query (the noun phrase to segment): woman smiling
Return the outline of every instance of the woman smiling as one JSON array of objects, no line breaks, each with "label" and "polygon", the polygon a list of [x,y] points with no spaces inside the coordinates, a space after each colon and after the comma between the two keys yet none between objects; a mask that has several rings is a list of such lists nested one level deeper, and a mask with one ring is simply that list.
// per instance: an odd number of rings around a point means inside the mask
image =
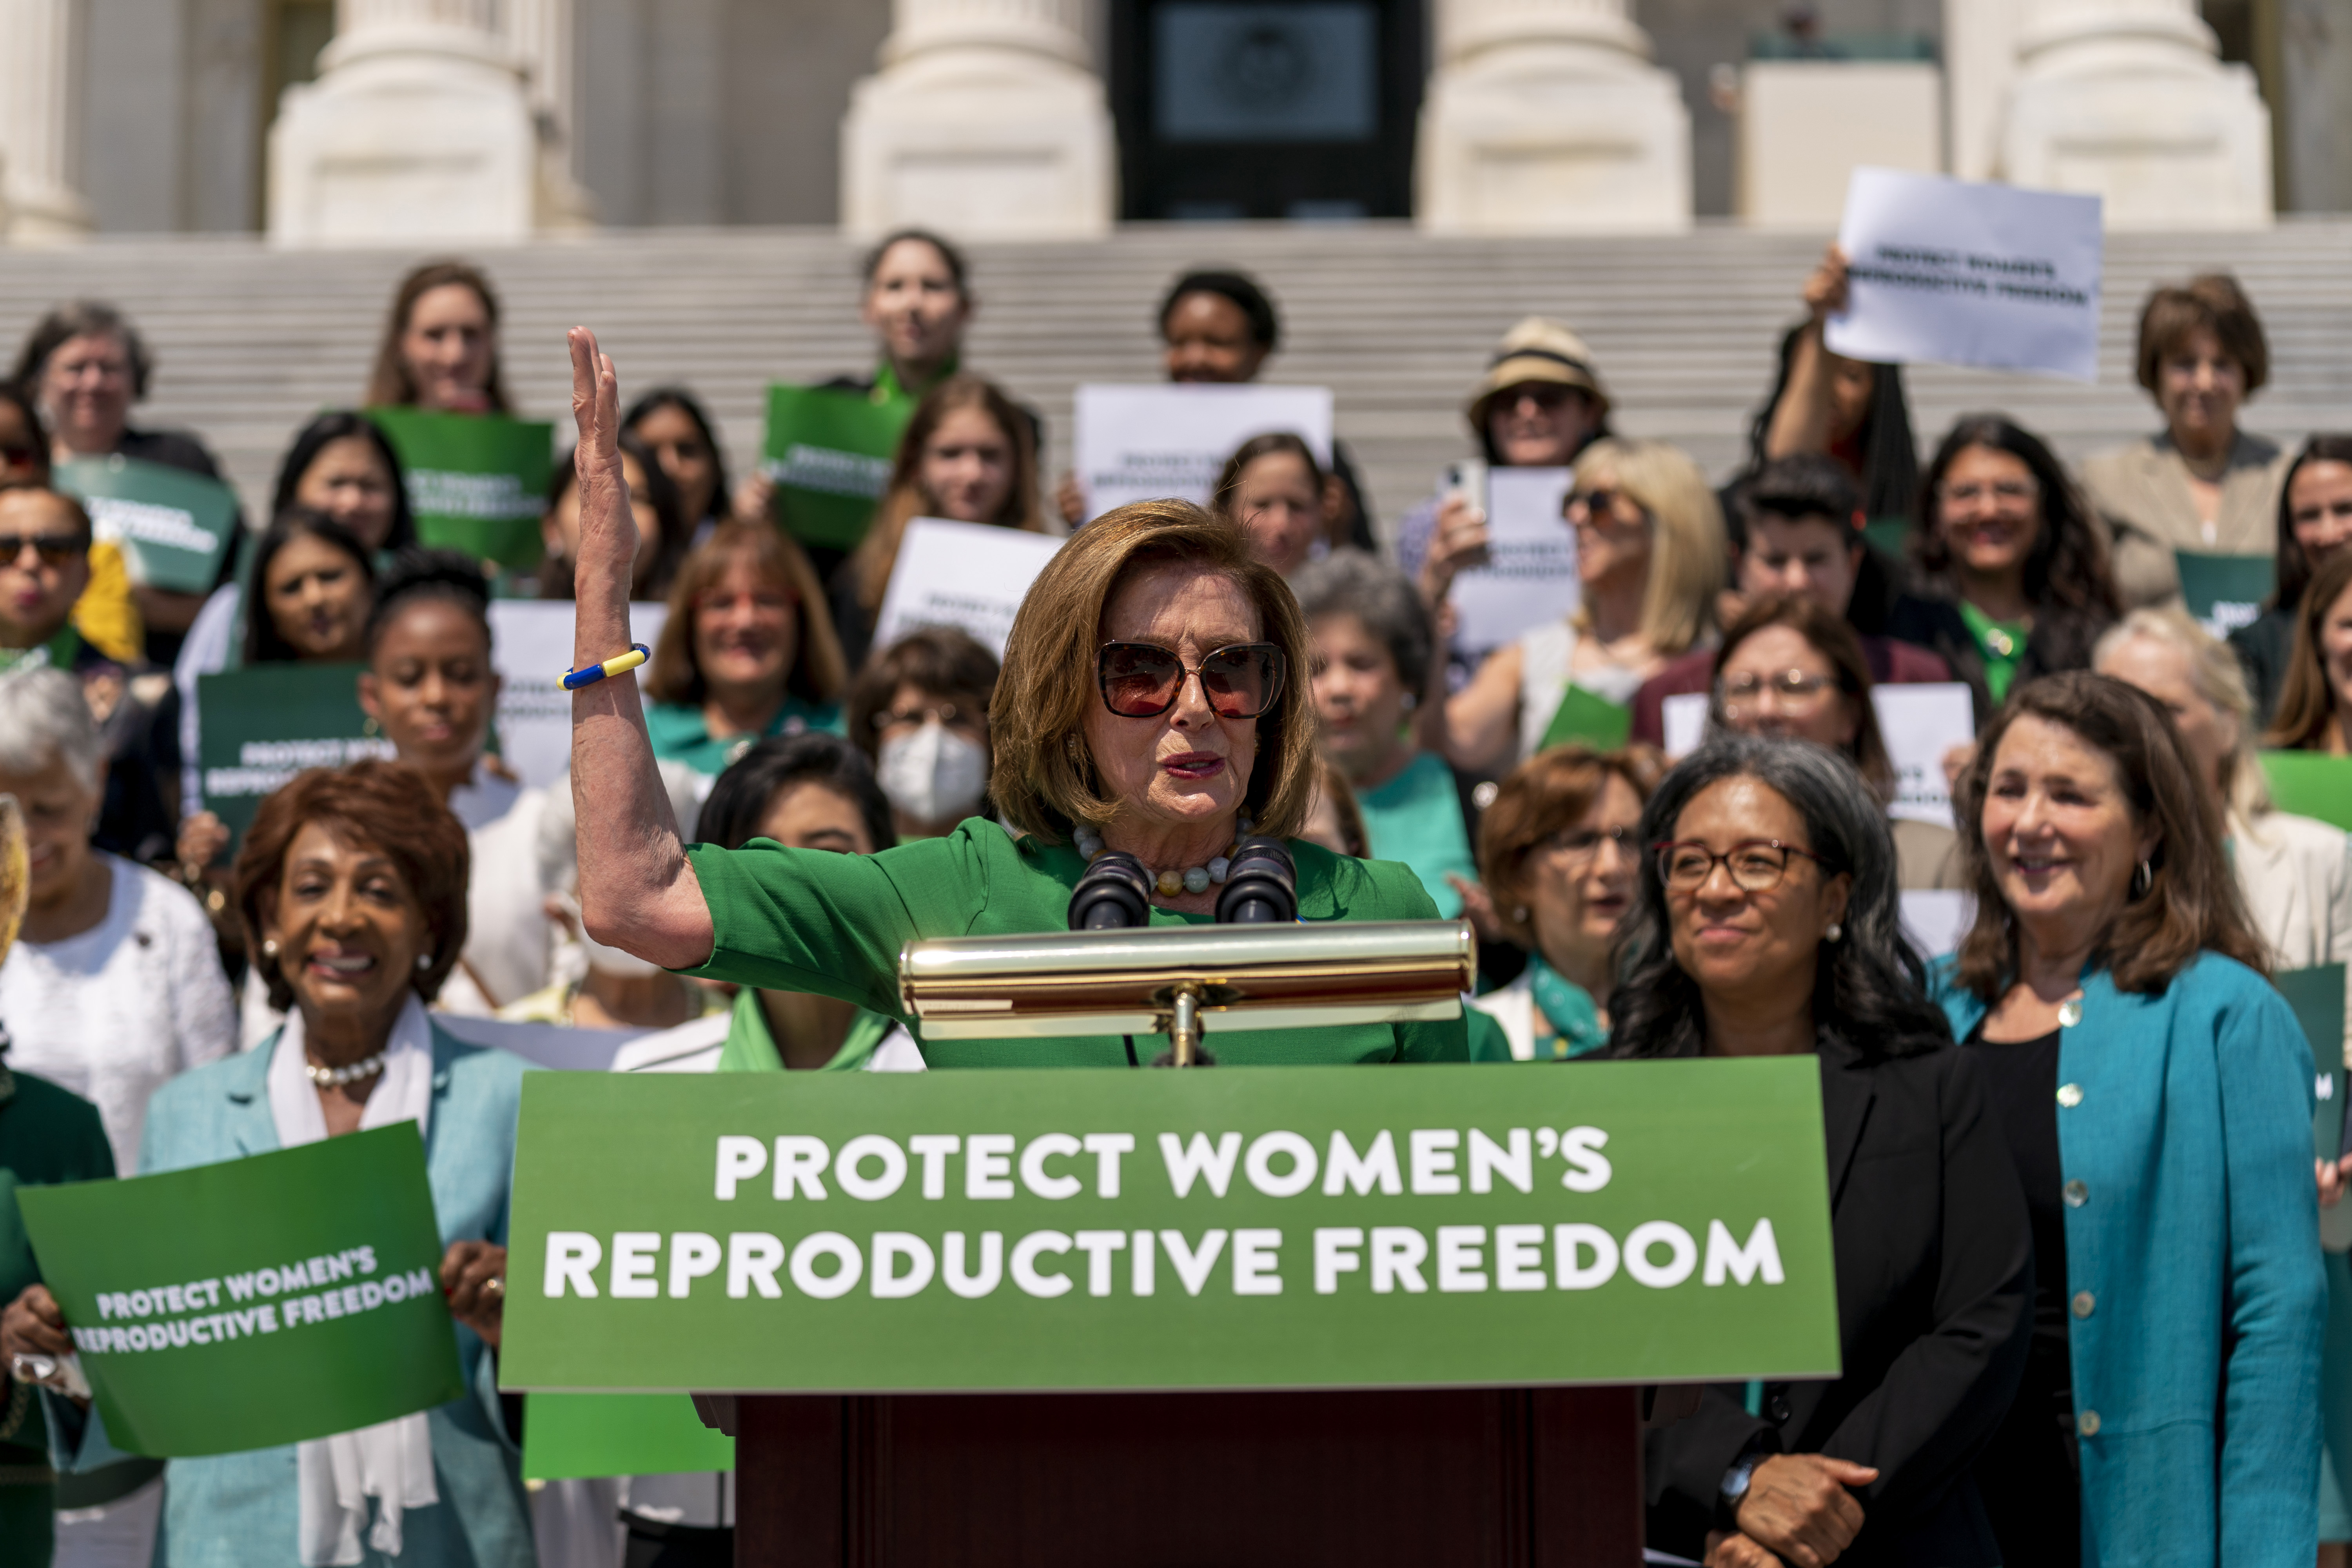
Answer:
[{"label": "woman smiling", "polygon": [[[1230,856],[1245,833],[1286,839],[1304,819],[1313,784],[1313,715],[1298,673],[1310,658],[1302,619],[1282,579],[1253,557],[1241,530],[1185,502],[1124,507],[1094,521],[1050,560],[1015,616],[992,709],[992,799],[1019,837],[975,817],[950,835],[863,857],[754,844],[731,851],[682,843],[671,816],[632,679],[600,680],[575,692],[573,766],[583,920],[593,936],[664,965],[764,989],[830,995],[908,1022],[897,979],[901,947],[920,937],[1066,930],[1070,895],[1093,858],[1115,850],[1137,859],[1151,887],[1149,922],[1160,926],[1209,921]],[[575,667],[593,665],[626,641],[625,570],[635,542],[617,473],[617,375],[585,328],[572,332],[583,505]],[[1464,1060],[1466,1037],[1461,1021],[1217,1033],[1212,1046],[1221,1062]],[[1409,873],[1293,842],[1299,915],[1308,921],[1430,918],[1435,911]],[[1093,1038],[934,1042],[923,1047],[929,1066],[1115,1065],[1136,1059],[1117,1037]]]},{"label": "woman smiling", "polygon": [[2311,1154],[2313,1058],[2294,1014],[2263,979],[2264,943],[2248,923],[2221,845],[2221,819],[2159,701],[2110,677],[2072,671],[2021,687],[1985,733],[1955,795],[1977,918],[1954,955],[1937,963],[1934,986],[1966,1055],[1979,1062],[2033,1220],[2036,1330],[2023,1388],[1978,1473],[2008,1563],[2100,1563],[2309,1564],[2315,1559],[2321,1430],[2315,1399],[2326,1304]]}]

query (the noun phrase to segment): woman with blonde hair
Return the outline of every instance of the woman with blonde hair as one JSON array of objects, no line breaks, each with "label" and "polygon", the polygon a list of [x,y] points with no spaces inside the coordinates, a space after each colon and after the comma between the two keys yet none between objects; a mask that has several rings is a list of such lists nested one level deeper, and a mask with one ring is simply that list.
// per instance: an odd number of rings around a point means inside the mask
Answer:
[{"label": "woman with blonde hair", "polygon": [[865,538],[832,579],[834,621],[851,668],[862,665],[908,522],[918,516],[1044,532],[1050,531],[1039,505],[1034,428],[1031,420],[1003,391],[982,377],[958,372],[933,386],[918,405],[900,440],[888,485]]},{"label": "woman with blonde hair", "polygon": [[[1184,501],[1125,506],[1091,521],[1043,568],[1015,616],[992,704],[992,799],[1013,831],[973,816],[950,834],[860,857],[754,842],[734,850],[685,844],[670,814],[632,678],[600,680],[575,694],[573,765],[583,921],[592,937],[664,966],[747,985],[835,996],[906,1023],[911,1018],[897,981],[899,952],[914,938],[1066,930],[1071,894],[1089,868],[1129,871],[1148,924],[1160,928],[1209,923],[1235,852],[1290,858],[1301,919],[1433,919],[1432,901],[1404,868],[1343,858],[1297,838],[1315,785],[1315,718],[1305,679],[1312,658],[1303,617],[1281,577],[1254,557],[1240,529]],[[585,328],[571,334],[583,503],[575,667],[608,659],[627,639],[626,589],[635,527],[619,480],[617,374]],[[1461,1019],[1281,1031],[1219,1030],[1211,1047],[1225,1064],[1466,1060],[1466,1032]],[[1122,1065],[1137,1060],[1131,1043],[1110,1036],[1061,1039],[925,1041],[929,1067]]]},{"label": "woman with blonde hair", "polygon": [[1445,751],[1456,766],[1487,770],[1536,752],[1571,686],[1622,706],[1671,658],[1688,650],[1707,630],[1711,606],[1727,572],[1724,530],[1717,500],[1691,458],[1666,443],[1612,437],[1594,442],[1578,458],[1563,515],[1577,533],[1580,603],[1570,615],[1497,650],[1444,708]]},{"label": "woman with blonde hair", "polygon": [[[682,763],[697,773],[713,778],[759,739],[816,729],[839,733],[848,669],[810,562],[790,537],[764,523],[735,521],[723,524],[681,566],[668,598],[668,613],[642,683],[650,703],[645,718],[655,758]],[[594,501],[583,486],[581,491],[581,561],[585,561],[588,513]]]}]

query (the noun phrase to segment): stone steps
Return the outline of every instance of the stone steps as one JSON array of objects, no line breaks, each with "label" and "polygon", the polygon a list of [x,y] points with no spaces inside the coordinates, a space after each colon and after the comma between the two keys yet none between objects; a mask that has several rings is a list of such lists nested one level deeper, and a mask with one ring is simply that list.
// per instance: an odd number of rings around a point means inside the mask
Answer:
[{"label": "stone steps", "polygon": [[[1238,265],[1264,279],[1283,306],[1287,341],[1270,374],[1334,387],[1339,421],[1385,524],[1426,493],[1436,469],[1468,448],[1459,410],[1500,331],[1531,310],[1562,317],[1586,337],[1616,399],[1620,429],[1678,441],[1717,476],[1738,466],[1748,421],[1770,384],[1773,350],[1822,237],[1710,226],[1671,239],[1432,239],[1399,223],[1342,226],[1128,226],[1102,243],[974,245],[971,258],[981,305],[969,357],[1047,417],[1049,474],[1066,466],[1072,387],[1079,382],[1156,379],[1155,303],[1169,279],[1192,264]],[[578,320],[595,325],[623,369],[625,394],[672,380],[691,385],[717,415],[736,472],[757,453],[762,388],[770,379],[815,379],[869,363],[870,342],[856,318],[857,251],[830,229],[628,230],[479,255],[504,296],[508,380],[522,410],[569,423],[562,328]],[[252,507],[264,500],[284,442],[311,411],[359,397],[389,296],[412,253],[273,251],[254,239],[195,237],[104,241],[75,249],[0,251],[0,343],[15,343],[47,303],[77,294],[115,300],[142,327],[159,365],[142,420],[196,428],[221,455]],[[2327,219],[2242,235],[2116,236],[2109,240],[2100,382],[2097,386],[1929,367],[1908,375],[1916,431],[1926,446],[1962,410],[2006,409],[2075,458],[2153,426],[2155,416],[2130,375],[2138,301],[2150,283],[2220,264],[2235,270],[2264,314],[2273,347],[2273,384],[2252,406],[2248,425],[2283,439],[2352,425],[2352,221]]]}]

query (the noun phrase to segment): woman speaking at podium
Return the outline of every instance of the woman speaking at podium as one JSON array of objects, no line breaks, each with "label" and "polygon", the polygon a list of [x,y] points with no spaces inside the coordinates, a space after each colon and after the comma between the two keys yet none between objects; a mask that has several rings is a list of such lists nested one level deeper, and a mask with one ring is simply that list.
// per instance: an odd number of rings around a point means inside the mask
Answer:
[{"label": "woman speaking at podium", "polygon": [[[1091,859],[1115,850],[1140,861],[1152,926],[1208,922],[1233,852],[1244,834],[1288,839],[1304,818],[1312,791],[1314,728],[1304,621],[1281,578],[1253,561],[1241,531],[1185,502],[1141,502],[1097,519],[1062,548],[1036,581],[1015,618],[992,708],[992,797],[1015,832],[973,817],[949,835],[864,858],[753,843],[735,851],[682,843],[654,763],[635,680],[593,673],[630,652],[626,595],[636,531],[620,470],[617,375],[586,328],[570,333],[582,514],[576,583],[573,762],[583,921],[594,938],[673,969],[763,988],[831,994],[911,1023],[896,984],[898,952],[909,939],[1059,931]],[[1210,1048],[1227,1066],[1467,1059],[1465,1025],[1457,1020],[1212,1034]],[[1405,867],[1357,861],[1293,840],[1297,913],[1305,921],[1435,919],[1433,903]],[[1121,1037],[928,1042],[930,1067],[1125,1065],[1132,1058]]]}]

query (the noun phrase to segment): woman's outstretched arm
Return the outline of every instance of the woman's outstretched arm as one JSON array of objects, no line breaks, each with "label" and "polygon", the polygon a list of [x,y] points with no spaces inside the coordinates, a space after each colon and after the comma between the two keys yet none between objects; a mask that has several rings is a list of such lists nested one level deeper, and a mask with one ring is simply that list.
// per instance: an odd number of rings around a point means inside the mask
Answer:
[{"label": "woman's outstretched arm", "polygon": [[[669,969],[695,967],[711,956],[714,926],[656,771],[635,679],[626,676],[597,682],[574,692],[572,782],[577,822],[579,894],[583,925],[595,939]],[[588,328],[570,331],[580,513],[573,668],[585,668],[621,654],[630,644],[628,602],[638,537],[616,442],[621,420],[616,373]]]}]

